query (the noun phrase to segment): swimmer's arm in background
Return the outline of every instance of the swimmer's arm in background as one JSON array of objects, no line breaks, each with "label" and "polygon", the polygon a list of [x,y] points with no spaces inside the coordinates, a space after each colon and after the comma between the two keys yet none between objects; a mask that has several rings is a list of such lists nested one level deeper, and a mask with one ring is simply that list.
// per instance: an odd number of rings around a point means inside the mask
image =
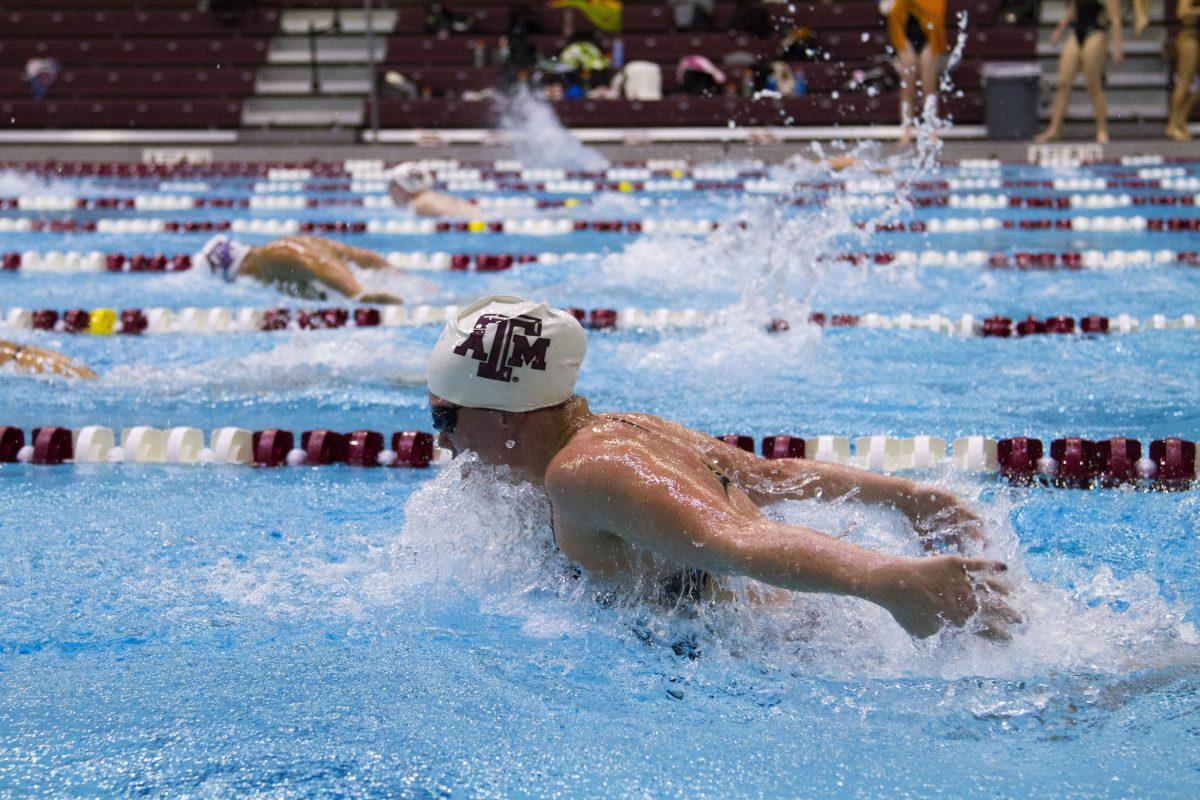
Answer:
[{"label": "swimmer's arm in background", "polygon": [[97,379],[98,375],[87,366],[73,362],[63,354],[47,349],[0,340],[0,365],[11,364],[14,369],[20,372],[35,374],[56,374],[67,378]]},{"label": "swimmer's arm in background", "polygon": [[330,249],[341,258],[353,262],[361,268],[379,270],[392,268],[385,257],[373,251],[356,247],[335,240],[325,240]]},{"label": "swimmer's arm in background", "polygon": [[383,293],[365,295],[361,285],[347,266],[344,260],[328,247],[315,246],[302,239],[280,239],[255,249],[247,256],[238,273],[248,275],[265,282],[284,286],[291,285],[302,286],[314,281],[324,285],[350,298],[366,302],[397,303],[399,299]]},{"label": "swimmer's arm in background", "polygon": [[755,503],[761,505],[788,499],[808,499],[818,497],[828,500],[847,497],[863,503],[894,508],[907,516],[927,549],[939,541],[961,546],[963,539],[983,540],[982,521],[953,493],[906,479],[883,475],[844,465],[801,459],[762,459],[746,453],[745,463],[738,468],[739,483]]},{"label": "swimmer's arm in background", "polygon": [[430,191],[425,191],[410,201],[410,208],[416,213],[423,216],[472,218],[478,215],[479,207],[476,203],[451,195]]},{"label": "swimmer's arm in background", "polygon": [[1004,594],[1004,586],[992,576],[1007,569],[1001,562],[952,556],[905,559],[870,550],[802,527],[784,524],[734,508],[721,492],[694,488],[701,485],[643,448],[631,447],[618,458],[578,458],[567,464],[551,464],[546,483],[553,509],[556,539],[564,553],[590,571],[593,542],[602,549],[598,561],[617,563],[608,555],[616,551],[605,541],[614,537],[635,548],[657,554],[679,564],[716,574],[741,575],[787,590],[852,595],[883,606],[911,634],[924,637],[937,632],[946,621],[962,626],[980,607],[983,634],[1004,637],[1004,626],[1020,619],[989,593]]}]

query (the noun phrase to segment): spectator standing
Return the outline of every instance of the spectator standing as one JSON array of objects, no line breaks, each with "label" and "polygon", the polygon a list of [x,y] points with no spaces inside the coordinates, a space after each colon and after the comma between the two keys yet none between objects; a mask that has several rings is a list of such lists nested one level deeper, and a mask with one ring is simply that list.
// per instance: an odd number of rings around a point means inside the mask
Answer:
[{"label": "spectator standing", "polygon": [[1072,0],[1067,13],[1052,33],[1050,43],[1057,44],[1069,26],[1072,30],[1066,37],[1060,57],[1056,90],[1048,128],[1034,140],[1039,143],[1060,139],[1074,79],[1081,71],[1092,103],[1096,125],[1096,141],[1103,144],[1109,141],[1107,130],[1107,99],[1103,89],[1103,81],[1107,50],[1114,64],[1119,65],[1123,59],[1123,50],[1119,0]]},{"label": "spectator standing", "polygon": [[772,31],[770,16],[759,0],[736,0],[730,21],[730,32],[735,33],[746,33],[761,38],[767,37]]},{"label": "spectator standing", "polygon": [[936,114],[937,85],[940,59],[948,50],[946,31],[946,0],[884,0],[880,7],[886,15],[889,40],[896,55],[897,71],[900,75],[902,144],[911,142],[919,85],[921,101],[926,113]]},{"label": "spectator standing", "polygon": [[715,10],[715,0],[668,0],[672,8],[675,28],[679,31],[710,31]]},{"label": "spectator standing", "polygon": [[1200,98],[1200,91],[1196,87],[1198,58],[1200,49],[1200,0],[1177,0],[1176,13],[1180,26],[1174,40],[1175,84],[1170,98],[1169,115],[1165,131],[1167,137],[1179,141],[1187,141],[1192,138],[1187,129],[1188,118]]}]

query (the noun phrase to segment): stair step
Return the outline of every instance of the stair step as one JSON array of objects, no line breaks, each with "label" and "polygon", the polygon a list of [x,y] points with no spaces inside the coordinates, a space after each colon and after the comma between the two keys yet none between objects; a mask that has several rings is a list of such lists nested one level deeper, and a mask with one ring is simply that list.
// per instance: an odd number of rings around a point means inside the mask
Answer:
[{"label": "stair step", "polygon": [[[282,67],[274,66],[261,69],[257,78],[255,92],[259,95],[313,95],[313,69],[308,66]],[[316,69],[320,95],[367,95],[370,90],[370,68],[355,66],[320,66]]]},{"label": "stair step", "polygon": [[[317,38],[316,62],[320,64],[366,64],[370,62],[366,38],[361,36],[324,35]],[[277,36],[272,39],[269,47],[267,61],[269,65],[308,64],[312,61],[311,45],[308,36]],[[375,61],[382,64],[387,52],[387,43],[385,37],[379,37],[375,44]]]},{"label": "stair step", "polygon": [[[366,13],[361,10],[342,10],[337,16],[332,9],[293,9],[284,11],[281,20],[280,28],[284,33],[295,34],[304,34],[308,32],[310,25],[317,31],[332,30],[336,21],[340,26],[340,31],[344,33],[363,33],[366,29]],[[375,33],[386,35],[395,29],[399,11],[387,9],[375,9],[372,16],[372,26]]]},{"label": "stair step", "polygon": [[306,96],[297,98],[275,97],[254,97],[244,101],[241,124],[245,127],[332,127],[357,127],[363,124],[363,103],[361,98],[323,97]]}]

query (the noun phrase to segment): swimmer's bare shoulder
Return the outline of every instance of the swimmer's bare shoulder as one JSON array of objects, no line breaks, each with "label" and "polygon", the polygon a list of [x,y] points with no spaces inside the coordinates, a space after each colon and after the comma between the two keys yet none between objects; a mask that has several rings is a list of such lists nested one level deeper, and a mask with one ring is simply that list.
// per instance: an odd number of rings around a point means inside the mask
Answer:
[{"label": "swimmer's bare shoulder", "polygon": [[569,559],[590,572],[612,577],[628,567],[631,555],[629,545],[605,524],[601,506],[605,503],[602,487],[621,482],[630,465],[619,457],[621,453],[639,445],[633,438],[634,428],[598,415],[573,435],[566,445],[553,458],[545,473],[545,487],[550,498],[555,542],[560,551]]},{"label": "swimmer's bare shoulder", "polygon": [[[679,564],[701,568],[717,567],[726,532],[743,527],[759,513],[749,502],[734,502],[696,454],[694,446],[684,438],[694,432],[650,415],[597,415],[572,437],[551,462],[545,474],[545,485],[550,498],[556,539],[563,553],[587,569],[609,574],[630,568],[635,552],[650,551]],[[705,542],[714,545],[698,562],[695,555]]]}]

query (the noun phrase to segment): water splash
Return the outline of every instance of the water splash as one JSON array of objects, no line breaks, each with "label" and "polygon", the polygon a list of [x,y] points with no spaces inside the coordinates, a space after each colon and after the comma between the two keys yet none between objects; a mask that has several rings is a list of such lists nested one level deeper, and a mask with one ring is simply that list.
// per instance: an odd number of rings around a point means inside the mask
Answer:
[{"label": "water splash", "polygon": [[363,331],[351,339],[334,333],[326,338],[315,332],[297,333],[284,342],[261,352],[217,358],[188,366],[161,367],[144,364],[126,364],[113,367],[102,379],[105,384],[134,391],[168,396],[189,395],[202,391],[216,398],[228,399],[257,396],[266,391],[299,391],[322,394],[369,385],[394,386],[398,385],[419,386],[424,384],[428,354],[424,347],[398,347],[386,331]]},{"label": "water splash", "polygon": [[500,97],[495,101],[496,111],[500,119],[500,128],[508,133],[515,155],[527,167],[591,170],[604,169],[609,162],[597,151],[583,144],[560,122],[551,106],[546,102],[534,96],[523,86],[512,93]]},{"label": "water splash", "polygon": [[809,323],[812,300],[834,273],[842,280],[871,280],[875,277],[865,270],[848,274],[839,262],[845,252],[866,250],[874,224],[893,220],[910,207],[899,187],[882,208],[862,209],[840,183],[864,178],[898,180],[896,165],[879,161],[877,146],[863,146],[850,151],[857,163],[835,175],[821,147],[772,169],[771,178],[792,188],[781,196],[748,197],[710,234],[699,238],[673,235],[645,235],[622,252],[606,257],[594,279],[609,289],[632,284],[659,294],[664,303],[674,305],[678,297],[686,296],[707,315],[704,326],[694,334],[679,333],[647,347],[644,343],[626,345],[625,359],[643,369],[654,369],[697,388],[729,385],[771,374],[810,374],[821,366],[813,356],[820,337],[820,328]]},{"label": "water splash", "polygon": [[[692,654],[718,662],[733,661],[837,678],[933,676],[951,681],[970,676],[1009,679],[1063,672],[1119,674],[1200,662],[1200,638],[1179,604],[1162,599],[1154,578],[1140,573],[1123,578],[1064,559],[1059,569],[1073,580],[1073,589],[1035,582],[1026,573],[1004,502],[982,508],[993,541],[989,551],[1010,561],[1015,605],[1026,618],[1009,643],[990,642],[965,631],[946,631],[928,640],[912,640],[882,608],[857,599],[798,593],[766,606],[750,601],[753,581],[733,579],[738,601],[710,606],[667,607],[643,602],[637,586],[621,590],[576,574],[553,546],[547,499],[536,487],[511,482],[508,475],[465,455],[413,494],[405,508],[405,525],[389,559],[387,583],[408,594],[462,592],[476,599],[485,611],[525,620],[525,629],[535,635],[585,637],[594,634],[656,643],[669,651],[683,642]],[[796,501],[779,504],[770,513],[781,521],[813,527],[868,547],[908,557],[920,554],[914,533],[896,514],[845,502]],[[937,481],[970,493],[961,478],[947,471]]]}]

